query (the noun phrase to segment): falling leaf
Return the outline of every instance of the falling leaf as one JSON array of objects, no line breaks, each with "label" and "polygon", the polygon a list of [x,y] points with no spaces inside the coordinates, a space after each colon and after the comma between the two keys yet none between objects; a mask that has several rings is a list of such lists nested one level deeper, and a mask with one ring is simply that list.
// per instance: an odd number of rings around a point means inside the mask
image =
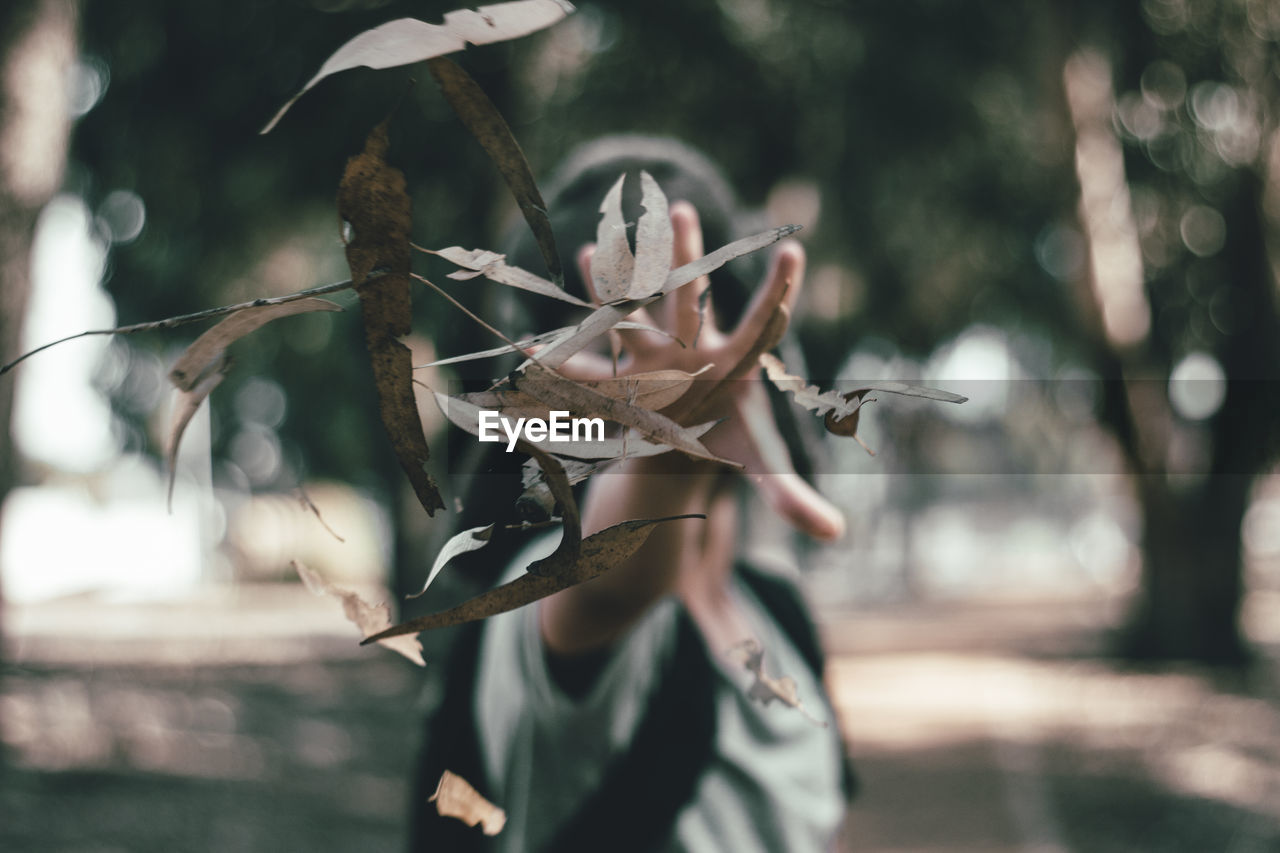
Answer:
[{"label": "falling leaf", "polygon": [[955,403],[966,402],[965,397],[937,389],[894,382],[877,382],[847,392],[831,391],[823,392],[800,377],[788,373],[785,364],[771,353],[761,353],[758,359],[769,378],[779,390],[792,393],[797,403],[825,418],[826,426],[838,435],[853,435],[857,426],[856,414],[866,400],[865,396],[870,390]]},{"label": "falling leaf", "polygon": [[457,117],[479,143],[502,175],[537,243],[548,271],[556,282],[563,284],[563,271],[546,207],[524,154],[504,118],[481,88],[467,72],[446,56],[429,60],[428,68]]},{"label": "falling leaf", "polygon": [[172,500],[176,476],[176,459],[181,438],[187,426],[203,401],[224,378],[230,364],[224,353],[220,358],[217,365],[205,373],[195,386],[189,389],[177,388],[168,443],[167,464],[169,470],[168,505],[172,510]]},{"label": "falling leaf", "polygon": [[551,558],[536,562],[529,567],[529,571],[517,578],[474,597],[451,609],[413,619],[365,639],[362,644],[398,636],[475,621],[515,609],[602,574],[625,561],[642,545],[656,524],[672,520],[706,517],[701,515],[682,515],[663,518],[625,521],[583,539],[578,557],[572,562],[549,562]]},{"label": "falling leaf", "polygon": [[591,261],[590,270],[594,293],[600,302],[608,303],[626,299],[633,276],[635,260],[629,245],[625,222],[621,209],[621,199],[625,176],[620,176],[608,191],[599,209],[602,216],[597,226],[596,245]]},{"label": "falling leaf", "polygon": [[271,321],[284,317],[317,311],[342,311],[340,306],[328,300],[317,298],[308,298],[291,302],[245,307],[233,313],[200,335],[183,353],[170,370],[169,377],[172,383],[183,391],[191,391],[210,370],[212,366],[220,363],[228,346]]},{"label": "falling leaf", "polygon": [[[356,593],[333,585],[307,566],[295,560],[292,565],[308,589],[315,594],[335,598],[341,601],[346,618],[357,626],[363,639],[362,646],[373,639],[369,636],[382,632],[391,625],[390,610],[386,603],[371,605]],[[377,639],[380,644],[402,655],[420,666],[425,666],[421,643],[415,638],[398,637],[387,640]]]},{"label": "falling leaf", "polygon": [[410,263],[411,206],[403,173],[386,163],[388,120],[369,133],[363,152],[349,159],[339,186],[338,207],[342,220],[351,226],[345,252],[361,305],[366,342],[379,401],[379,411],[396,456],[423,507],[431,515],[444,506],[439,490],[424,467],[430,456],[414,393],[411,351],[397,339],[411,330]]},{"label": "falling leaf", "polygon": [[506,815],[504,811],[491,803],[477,792],[474,787],[462,777],[445,769],[434,794],[427,801],[435,803],[439,816],[455,818],[474,828],[478,823],[486,836],[494,836],[501,832],[506,823]]},{"label": "falling leaf", "polygon": [[359,34],[343,45],[327,59],[315,76],[285,104],[262,130],[263,134],[270,132],[294,102],[323,79],[333,74],[359,67],[382,69],[404,65],[463,50],[467,44],[481,45],[519,38],[550,26],[573,11],[573,7],[562,0],[520,0],[511,2],[454,11],[446,14],[442,26],[408,18],[394,20]]},{"label": "falling leaf", "polygon": [[406,597],[412,600],[424,594],[445,565],[459,555],[480,549],[490,542],[494,525],[490,525],[472,528],[456,534],[447,541],[437,556],[435,561],[421,590]]},{"label": "falling leaf", "polygon": [[[553,283],[521,268],[506,264],[504,255],[481,249],[467,251],[455,246],[429,252],[495,282],[563,301],[578,307],[591,308],[591,304],[568,293]],[[451,273],[449,278],[461,279],[460,273]]]},{"label": "falling leaf", "polygon": [[766,707],[776,700],[798,711],[811,722],[823,728],[827,728],[827,723],[811,715],[803,705],[798,695],[798,690],[795,680],[789,676],[771,677],[764,673],[764,649],[756,639],[751,638],[730,649],[727,654],[731,657],[737,657],[753,677],[753,681],[747,692],[748,698],[758,701]]},{"label": "falling leaf", "polygon": [[667,199],[656,181],[646,171],[641,171],[640,176],[642,195],[641,203],[644,210],[637,223],[634,269],[626,296],[631,299],[639,299],[649,297],[662,289],[671,270],[674,241],[674,232],[669,216]]}]

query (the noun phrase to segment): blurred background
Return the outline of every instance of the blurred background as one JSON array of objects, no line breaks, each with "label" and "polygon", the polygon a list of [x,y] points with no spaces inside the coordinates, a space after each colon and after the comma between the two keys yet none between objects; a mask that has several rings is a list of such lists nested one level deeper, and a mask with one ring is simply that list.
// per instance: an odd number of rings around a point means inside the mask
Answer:
[{"label": "blurred background", "polygon": [[[864,410],[860,434],[876,456],[847,441],[831,442],[820,485],[847,511],[848,537],[808,554],[808,580],[832,657],[832,687],[864,785],[846,832],[848,850],[1273,850],[1280,846],[1280,231],[1280,6],[1268,0],[1026,0],[844,4],[833,0],[600,1],[536,36],[458,56],[506,115],[539,176],[575,143],[608,132],[673,134],[705,150],[772,221],[801,223],[811,266],[796,320],[811,379],[821,384],[887,379],[933,384],[971,397],[959,408],[886,397]],[[299,558],[332,580],[390,600],[418,587],[449,514],[427,519],[403,481],[376,417],[359,324],[353,312],[286,318],[233,346],[236,366],[186,432],[171,512],[161,458],[169,416],[168,364],[204,327],[77,340],[36,356],[0,379],[0,657],[0,846],[12,850],[382,850],[398,846],[423,672],[381,650],[358,650],[336,603],[306,593],[288,567]],[[0,11],[0,350],[3,361],[57,337],[295,291],[347,277],[333,197],[345,160],[398,102],[390,159],[408,174],[420,246],[494,247],[512,211],[499,177],[420,68],[350,71],[319,84],[264,138],[257,131],[347,37],[396,16],[438,21],[455,3],[331,0],[197,4],[9,0]],[[432,293],[415,293],[415,364],[454,351],[461,316]],[[450,502],[448,443],[435,440],[433,466]],[[493,294],[475,283],[453,291],[483,312]]]}]

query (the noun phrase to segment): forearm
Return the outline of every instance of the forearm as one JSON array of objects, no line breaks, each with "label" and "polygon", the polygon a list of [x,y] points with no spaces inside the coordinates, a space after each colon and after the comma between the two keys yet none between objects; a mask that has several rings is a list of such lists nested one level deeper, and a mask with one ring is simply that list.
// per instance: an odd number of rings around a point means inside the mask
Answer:
[{"label": "forearm", "polygon": [[[651,606],[673,590],[685,562],[696,561],[705,521],[700,518],[658,523],[644,544],[626,561],[595,580],[572,587],[545,600],[541,606],[542,637],[553,653],[576,654],[611,644]],[[583,531],[584,537],[626,520],[706,512],[722,469],[711,464],[693,463],[676,452],[656,457],[630,460],[592,478],[583,506]]]}]

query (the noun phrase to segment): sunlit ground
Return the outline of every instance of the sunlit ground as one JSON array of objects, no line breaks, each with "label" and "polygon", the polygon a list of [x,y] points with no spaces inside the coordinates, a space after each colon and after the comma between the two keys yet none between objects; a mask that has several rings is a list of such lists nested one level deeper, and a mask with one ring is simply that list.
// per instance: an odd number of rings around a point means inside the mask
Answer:
[{"label": "sunlit ground", "polygon": [[[0,724],[9,765],[0,789],[0,848],[8,850],[396,850],[401,830],[410,760],[419,722],[415,699],[422,672],[387,651],[359,648],[333,602],[310,595],[298,585],[262,584],[198,593],[178,600],[104,604],[89,596],[8,607]],[[846,831],[846,849],[883,851],[1263,851],[1280,844],[1280,683],[1274,658],[1242,676],[1187,668],[1129,670],[1096,654],[1121,602],[1095,595],[1070,599],[913,604],[824,613],[832,689],[862,782]]]}]

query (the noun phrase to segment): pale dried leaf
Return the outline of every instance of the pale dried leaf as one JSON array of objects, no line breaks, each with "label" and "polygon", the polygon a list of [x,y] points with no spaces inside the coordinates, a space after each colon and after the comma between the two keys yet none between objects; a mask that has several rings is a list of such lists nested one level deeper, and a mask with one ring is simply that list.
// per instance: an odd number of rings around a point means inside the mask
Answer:
[{"label": "pale dried leaf", "polygon": [[823,392],[816,386],[808,384],[803,378],[790,374],[781,360],[768,352],[759,355],[759,362],[774,385],[783,391],[792,393],[797,403],[821,416],[826,416],[830,425],[839,425],[856,413],[865,401],[865,395],[871,391],[879,391],[955,403],[965,402],[967,398],[937,389],[894,382],[875,382],[844,393],[834,390]]},{"label": "pale dried leaf", "polygon": [[764,248],[798,230],[799,226],[783,226],[733,242],[697,260],[670,271],[660,293],[645,298],[602,305],[580,323],[573,333],[561,337],[524,363],[523,367],[534,362],[555,370],[601,335],[616,327],[635,311],[650,304],[662,295],[668,294],[704,275],[710,273],[737,257]]},{"label": "pale dried leaf", "polygon": [[672,369],[646,372],[597,380],[579,380],[578,384],[607,396],[655,411],[663,409],[679,400],[689,389],[697,377],[712,367],[709,363],[695,373]]},{"label": "pale dried leaf", "polygon": [[265,134],[275,126],[295,101],[327,76],[358,67],[382,69],[408,64],[463,50],[468,44],[481,45],[522,37],[556,23],[574,10],[570,4],[561,0],[519,0],[511,2],[455,11],[445,14],[442,26],[409,18],[397,19],[361,33],[343,45],[325,61],[317,74],[281,108],[261,132]]},{"label": "pale dried leaf", "polygon": [[[553,283],[521,268],[506,264],[504,255],[481,249],[465,250],[457,246],[429,252],[495,282],[559,300],[579,307],[592,308],[591,304],[570,294]],[[459,273],[450,273],[449,278],[459,278]]]},{"label": "pale dried leaf", "polygon": [[653,526],[661,522],[686,518],[704,518],[699,515],[682,515],[667,518],[625,521],[583,539],[578,557],[570,562],[553,561],[549,558],[533,563],[527,573],[507,583],[487,591],[451,609],[410,620],[364,640],[363,644],[393,637],[480,620],[515,609],[602,574],[623,562],[633,554],[647,538]]},{"label": "pale dried leaf", "polygon": [[795,225],[785,225],[742,238],[719,248],[703,257],[670,271],[662,288],[662,293],[668,293],[704,275],[709,274],[735,258],[760,250],[800,230],[801,226]]},{"label": "pale dried leaf", "polygon": [[206,371],[195,387],[188,389],[177,388],[167,446],[167,466],[169,470],[169,478],[167,498],[169,508],[172,509],[172,500],[176,476],[176,460],[181,438],[188,424],[204,400],[224,378],[230,365],[223,352],[214,368]]},{"label": "pale dried leaf", "polygon": [[[371,641],[370,636],[382,632],[391,625],[390,610],[387,604],[372,605],[352,591],[335,586],[296,559],[292,564],[304,584],[314,594],[338,599],[341,603],[346,618],[357,626],[363,639],[361,644]],[[415,638],[396,637],[377,641],[385,647],[402,655],[420,666],[425,666],[421,643]]]},{"label": "pale dried leaf", "polygon": [[636,244],[633,275],[626,296],[632,300],[651,296],[662,289],[671,270],[674,241],[674,234],[669,215],[667,199],[656,181],[643,170],[640,174],[642,194],[641,204],[645,211],[638,220],[635,240]]},{"label": "pale dried leaf", "polygon": [[811,715],[800,700],[796,681],[789,676],[772,677],[764,674],[764,649],[757,640],[751,638],[730,649],[727,653],[729,657],[738,659],[752,676],[753,680],[747,691],[747,697],[767,706],[776,700],[798,711],[808,720],[814,724],[823,728],[827,728],[827,723]]},{"label": "pale dried leaf", "polygon": [[598,300],[604,304],[627,298],[633,276],[635,260],[629,245],[625,221],[622,214],[621,201],[624,180],[624,176],[618,179],[606,194],[599,211],[602,215],[597,227],[596,247],[591,259],[590,270],[594,293]]},{"label": "pale dried leaf", "polygon": [[424,594],[446,564],[459,555],[480,549],[490,542],[494,525],[490,525],[472,528],[456,534],[447,541],[437,556],[435,561],[421,590],[406,597],[409,599],[414,599]]},{"label": "pale dried leaf", "polygon": [[491,803],[477,792],[474,787],[460,776],[445,769],[434,794],[427,801],[435,803],[439,816],[459,819],[468,826],[480,825],[483,833],[488,836],[494,836],[501,832],[506,822],[505,811]]},{"label": "pale dried leaf", "polygon": [[328,300],[313,297],[290,302],[246,307],[231,314],[198,337],[181,355],[170,370],[169,380],[182,391],[191,391],[211,369],[221,361],[229,345],[275,319],[315,311],[342,311],[342,307]]}]

